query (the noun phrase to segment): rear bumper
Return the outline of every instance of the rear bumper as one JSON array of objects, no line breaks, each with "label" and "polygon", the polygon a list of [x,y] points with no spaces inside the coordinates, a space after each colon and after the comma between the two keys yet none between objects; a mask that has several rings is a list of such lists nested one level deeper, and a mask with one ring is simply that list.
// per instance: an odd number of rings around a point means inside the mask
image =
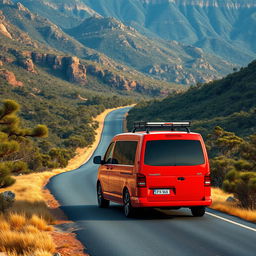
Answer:
[{"label": "rear bumper", "polygon": [[202,206],[207,206],[211,205],[212,201],[211,199],[207,200],[193,201],[168,201],[150,202],[146,199],[148,198],[132,198],[132,206],[137,208],[142,207],[151,207],[155,208],[162,207],[183,207]]}]

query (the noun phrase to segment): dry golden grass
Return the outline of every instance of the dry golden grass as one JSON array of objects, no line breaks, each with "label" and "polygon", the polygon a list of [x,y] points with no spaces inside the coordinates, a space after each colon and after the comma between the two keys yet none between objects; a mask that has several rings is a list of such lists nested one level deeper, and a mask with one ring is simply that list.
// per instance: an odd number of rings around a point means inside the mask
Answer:
[{"label": "dry golden grass", "polygon": [[235,196],[233,194],[224,192],[222,189],[213,187],[214,188],[211,188],[212,197],[213,201],[220,201],[225,202],[227,198],[231,196],[231,197]]},{"label": "dry golden grass", "polygon": [[31,217],[29,217],[24,214],[19,214],[10,211],[4,215],[0,215],[0,251],[6,252],[9,255],[14,255],[16,254],[20,256],[25,255],[29,253],[30,256],[35,255],[33,252],[38,249],[51,253],[55,251],[55,245],[50,234],[44,231],[52,230],[52,226],[49,226],[45,220],[38,216],[34,215]]},{"label": "dry golden grass", "polygon": [[51,231],[53,230],[52,226],[49,226],[46,221],[42,218],[37,216],[38,215],[33,215],[29,221],[29,224],[35,227],[39,230],[44,231]]},{"label": "dry golden grass", "polygon": [[[52,253],[50,253],[44,250],[36,250],[32,252],[30,251],[25,251],[23,254],[23,256],[52,256]],[[21,256],[15,252],[8,252],[7,255],[10,256]]]},{"label": "dry golden grass", "polygon": [[248,220],[246,221],[256,222],[256,211],[254,210],[252,210],[240,208],[231,204],[220,202],[214,202],[211,207],[213,209],[227,213],[231,215],[236,216],[243,219]]},{"label": "dry golden grass", "polygon": [[49,210],[45,202],[43,201],[36,201],[32,202],[23,200],[19,200],[15,202],[13,207],[11,208],[9,212],[24,215],[28,218],[30,218],[34,215],[36,215],[45,220],[48,224],[52,224],[54,223],[54,219]]},{"label": "dry golden grass", "polygon": [[26,222],[26,218],[25,215],[21,214],[22,215],[14,213],[8,216],[8,219],[10,226],[12,230],[18,230],[22,229]]},{"label": "dry golden grass", "polygon": [[9,255],[23,255],[36,256],[45,255],[43,256],[51,255],[55,250],[55,246],[51,236],[49,233],[45,232],[53,229],[53,227],[49,225],[54,222],[53,216],[51,215],[47,206],[43,199],[42,189],[46,179],[50,176],[48,172],[47,173],[26,175],[17,177],[17,182],[12,186],[7,189],[16,193],[16,201],[13,206],[6,212],[5,216],[0,216],[0,242],[0,251],[4,251]]},{"label": "dry golden grass", "polygon": [[48,251],[46,252],[53,253],[55,250],[55,245],[52,239],[48,234],[44,232],[36,233],[13,231],[9,230],[11,231],[3,231],[5,232],[0,231],[0,250],[5,252],[12,251],[22,255],[24,254],[24,252],[30,251],[34,251],[38,249]]},{"label": "dry golden grass", "polygon": [[10,224],[6,221],[2,219],[0,219],[0,230],[4,232],[5,231],[6,231],[10,230]]},{"label": "dry golden grass", "polygon": [[36,233],[41,232],[37,229],[38,228],[32,225],[28,224],[29,225],[24,226],[22,231],[24,232],[31,233]]},{"label": "dry golden grass", "polygon": [[210,208],[227,213],[231,215],[233,215],[251,222],[256,222],[256,210],[252,210],[246,209],[241,208],[234,203],[227,202],[226,199],[230,196],[234,196],[231,194],[225,193],[224,191],[218,188],[212,188],[212,196],[213,202]]}]

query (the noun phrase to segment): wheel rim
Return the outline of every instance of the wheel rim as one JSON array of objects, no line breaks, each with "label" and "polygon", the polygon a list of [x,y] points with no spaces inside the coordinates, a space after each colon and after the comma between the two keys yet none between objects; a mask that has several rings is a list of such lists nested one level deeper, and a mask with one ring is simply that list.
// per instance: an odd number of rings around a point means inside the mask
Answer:
[{"label": "wheel rim", "polygon": [[124,211],[126,216],[128,216],[130,212],[130,198],[128,192],[126,192],[124,198]]}]

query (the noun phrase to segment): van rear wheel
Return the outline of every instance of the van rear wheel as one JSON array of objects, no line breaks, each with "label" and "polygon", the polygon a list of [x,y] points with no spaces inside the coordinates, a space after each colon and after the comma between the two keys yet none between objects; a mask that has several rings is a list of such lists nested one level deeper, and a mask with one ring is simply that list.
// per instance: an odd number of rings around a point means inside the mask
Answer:
[{"label": "van rear wheel", "polygon": [[110,203],[110,201],[105,199],[104,199],[101,185],[102,184],[98,183],[97,188],[97,195],[98,207],[101,208],[108,208]]},{"label": "van rear wheel", "polygon": [[194,217],[202,217],[205,213],[205,207],[203,206],[200,206],[196,207],[191,207],[191,212]]},{"label": "van rear wheel", "polygon": [[135,215],[135,209],[133,208],[131,204],[130,195],[127,189],[126,189],[124,193],[123,199],[124,205],[123,207],[125,216],[129,218],[134,217]]}]

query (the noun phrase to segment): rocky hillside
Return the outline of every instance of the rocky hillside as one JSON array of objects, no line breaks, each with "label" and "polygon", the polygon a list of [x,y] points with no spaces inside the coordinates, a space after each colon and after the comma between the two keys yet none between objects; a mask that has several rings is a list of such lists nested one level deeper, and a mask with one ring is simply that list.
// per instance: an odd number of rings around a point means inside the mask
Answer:
[{"label": "rocky hillside", "polygon": [[74,1],[60,0],[56,1],[48,0],[19,0],[26,6],[32,10],[46,16],[51,20],[63,28],[72,28],[79,24],[89,16],[96,16],[113,17],[119,20],[125,24],[133,27],[144,34],[150,37],[158,36],[166,40],[175,40],[182,43],[192,45],[203,49],[207,52],[217,55],[228,61],[241,65],[245,65],[256,56],[256,48],[254,43],[256,23],[256,5],[254,0],[158,0],[107,0],[99,0],[95,1],[91,0],[78,0]]},{"label": "rocky hillside", "polygon": [[128,118],[130,127],[135,120],[165,121],[178,120],[193,120],[193,129],[201,132],[206,136],[214,126],[219,125],[227,130],[235,132],[240,135],[245,137],[256,132],[255,126],[256,118],[256,61],[254,61],[244,68],[239,71],[229,75],[223,79],[203,85],[190,88],[187,92],[170,96],[161,101],[151,101],[142,103],[130,111]]},{"label": "rocky hillside", "polygon": [[175,40],[186,44],[190,44],[222,57],[229,61],[240,64],[246,64],[255,57],[256,50],[254,41],[256,30],[256,18],[255,20],[256,6],[255,1],[249,0],[190,0],[110,0],[107,5],[105,0],[96,1],[84,0],[83,2],[103,16],[111,16],[119,19],[124,23],[129,24],[138,29],[142,27],[150,31],[167,40]]},{"label": "rocky hillside", "polygon": [[182,84],[190,85],[199,82],[207,82],[219,78],[232,70],[232,65],[225,61],[209,54],[205,54],[200,48],[189,46],[173,41],[168,42],[160,39],[150,39],[140,33],[132,27],[126,26],[118,20],[113,18],[92,17],[85,20],[77,27],[65,31],[75,38],[86,47],[92,48],[107,55],[111,58],[115,60],[156,78]]},{"label": "rocky hillside", "polygon": [[[185,20],[189,11],[180,15],[179,7],[185,5],[185,2],[163,1],[121,0],[98,1],[80,0],[73,1],[61,0],[56,1],[48,0],[21,0],[20,2],[30,10],[46,18],[56,25],[55,29],[62,28],[57,34],[63,34],[63,30],[71,35],[73,39],[66,35],[69,39],[60,41],[59,44],[79,57],[113,65],[110,59],[128,66],[155,78],[172,82],[191,85],[200,82],[206,82],[223,76],[231,72],[233,68],[232,63],[236,66],[248,63],[254,54],[248,47],[242,48],[233,44],[231,39],[228,44],[222,35],[212,34],[204,29],[204,21],[200,20],[201,29],[198,24],[194,27],[195,20]],[[189,28],[180,27],[176,19],[183,25],[193,23]],[[49,28],[43,31],[51,35],[54,30]],[[61,41],[72,43],[69,48]],[[201,19],[201,12],[197,10],[200,14],[195,16]],[[89,48],[96,50],[92,55]],[[51,45],[58,45],[51,39]],[[196,8],[201,8],[198,2]],[[186,4],[193,3],[187,0]],[[195,36],[192,32],[200,34]],[[200,54],[196,53],[200,48]],[[207,36],[205,39],[202,35]]]},{"label": "rocky hillside", "polygon": [[100,15],[81,0],[71,0],[73,1],[65,0],[57,0],[53,1],[41,0],[34,0],[36,1],[30,0],[15,1],[11,0],[14,2],[21,2],[25,6],[29,8],[33,13],[36,13],[43,17],[45,17],[50,20],[55,24],[56,24],[60,27],[65,28],[70,28],[79,25],[83,19],[93,16],[97,16]]},{"label": "rocky hillside", "polygon": [[[82,45],[78,42],[67,35],[55,25],[49,21],[31,12],[19,3],[15,4],[10,1],[2,1],[0,4],[1,9],[0,32],[0,43],[1,53],[0,59],[2,59],[4,64],[9,63],[23,68],[32,73],[37,73],[37,67],[41,67],[50,74],[81,86],[85,86],[89,89],[104,91],[115,91],[121,94],[138,94],[157,96],[168,94],[172,90],[181,88],[180,86],[149,78],[132,69],[118,63],[101,54]],[[11,55],[8,59],[7,55]]]}]

